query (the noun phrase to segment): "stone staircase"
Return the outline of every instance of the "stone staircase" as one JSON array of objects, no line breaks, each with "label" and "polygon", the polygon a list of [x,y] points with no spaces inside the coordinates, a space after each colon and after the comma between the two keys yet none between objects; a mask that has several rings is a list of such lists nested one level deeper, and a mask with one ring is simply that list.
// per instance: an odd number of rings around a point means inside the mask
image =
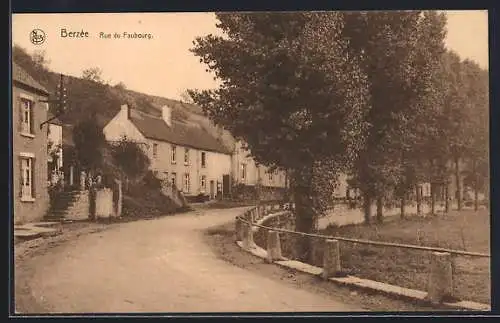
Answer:
[{"label": "stone staircase", "polygon": [[88,218],[89,212],[89,191],[64,191],[58,193],[53,199],[49,208],[44,218],[45,221],[66,222],[76,220],[84,220]]}]

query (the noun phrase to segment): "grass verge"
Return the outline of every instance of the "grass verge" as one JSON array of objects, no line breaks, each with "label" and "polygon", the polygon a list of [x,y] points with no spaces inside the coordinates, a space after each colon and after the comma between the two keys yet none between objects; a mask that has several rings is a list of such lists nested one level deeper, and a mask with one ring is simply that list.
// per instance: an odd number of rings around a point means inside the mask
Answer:
[{"label": "grass verge", "polygon": [[[473,211],[469,209],[460,212],[456,211],[436,217],[411,217],[404,219],[394,219],[386,223],[367,225],[351,225],[339,227],[329,227],[321,232],[321,234],[359,239],[401,243],[488,253],[490,248],[490,219],[488,210]],[[342,271],[359,277],[387,283],[417,290],[426,290],[429,272],[429,252],[388,247],[370,246],[345,242],[340,242]],[[458,256],[454,260],[454,295],[460,299],[474,301],[489,304],[491,300],[490,290],[491,286],[490,259]],[[313,254],[310,264],[322,267],[323,257],[324,241],[320,239],[311,239]],[[293,258],[293,251],[294,239],[289,235],[281,234],[282,251],[284,256]],[[266,241],[266,230],[260,230],[255,236],[256,243],[260,246],[265,247]],[[277,226],[276,220],[272,220],[265,225]]]}]

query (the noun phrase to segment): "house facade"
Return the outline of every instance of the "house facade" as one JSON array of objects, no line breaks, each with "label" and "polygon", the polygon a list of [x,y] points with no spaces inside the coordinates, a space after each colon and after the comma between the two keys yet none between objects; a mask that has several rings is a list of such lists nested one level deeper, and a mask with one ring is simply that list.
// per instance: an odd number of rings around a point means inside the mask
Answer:
[{"label": "house facade", "polygon": [[28,73],[15,63],[12,65],[12,78],[13,82],[12,93],[13,131],[12,135],[13,145],[13,167],[14,223],[31,222],[42,219],[49,205],[49,197],[47,187],[48,144],[47,129],[40,128],[41,123],[47,120],[48,106],[47,102],[49,94],[46,89],[31,77]]},{"label": "house facade", "polygon": [[231,152],[215,138],[197,124],[172,120],[171,108],[167,106],[162,107],[162,116],[158,117],[143,113],[131,108],[127,105],[122,105],[121,109],[115,117],[104,127],[103,132],[108,142],[116,142],[125,137],[129,140],[140,143],[151,161],[150,167],[157,177],[168,181],[187,196],[193,196],[201,194],[208,195],[211,199],[215,198],[218,194],[222,194],[224,179],[229,177],[231,173]]},{"label": "house facade", "polygon": [[270,171],[268,167],[256,164],[249,151],[245,149],[242,142],[238,141],[235,145],[235,149],[232,158],[232,173],[235,184],[241,184],[253,186],[259,184],[266,187],[281,188],[285,188],[287,184],[287,177],[286,172],[279,170]]}]

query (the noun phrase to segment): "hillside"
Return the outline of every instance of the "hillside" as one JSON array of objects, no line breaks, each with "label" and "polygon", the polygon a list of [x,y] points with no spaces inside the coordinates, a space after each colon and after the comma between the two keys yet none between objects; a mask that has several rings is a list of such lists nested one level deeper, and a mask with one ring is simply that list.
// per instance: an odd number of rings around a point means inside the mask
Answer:
[{"label": "hillside", "polygon": [[[65,75],[65,85],[67,92],[67,112],[60,118],[63,123],[74,124],[83,119],[95,114],[100,126],[104,126],[120,110],[120,106],[126,103],[133,108],[153,115],[160,116],[162,106],[167,105],[172,108],[172,118],[194,126],[201,127],[209,134],[219,139],[231,150],[234,146],[234,138],[226,131],[218,129],[204,116],[201,108],[195,105],[180,102],[172,99],[145,94],[120,87],[103,84],[81,78]],[[41,63],[37,62],[21,47],[14,45],[13,50],[13,60],[23,68],[46,88],[47,88],[53,99],[59,82],[60,74],[51,71]]]}]

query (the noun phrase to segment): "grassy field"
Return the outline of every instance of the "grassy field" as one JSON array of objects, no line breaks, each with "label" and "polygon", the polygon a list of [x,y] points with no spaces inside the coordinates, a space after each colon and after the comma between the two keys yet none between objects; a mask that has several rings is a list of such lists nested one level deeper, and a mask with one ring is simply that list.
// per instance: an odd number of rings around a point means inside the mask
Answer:
[{"label": "grassy field", "polygon": [[[489,212],[485,210],[477,211],[465,210],[460,212],[455,211],[436,217],[413,217],[402,220],[396,217],[382,224],[362,225],[351,225],[340,227],[330,227],[322,231],[322,234],[370,240],[429,246],[486,253],[490,252],[490,223]],[[429,253],[424,251],[362,245],[345,242],[341,242],[341,262],[344,270],[359,277],[366,278],[401,286],[425,291],[427,287],[429,260]],[[490,286],[490,260],[486,258],[476,258],[459,256],[455,258],[454,290],[455,296],[461,299],[487,303],[491,303]],[[315,239],[313,243],[314,255],[312,263],[317,266],[322,266],[323,241]],[[285,256],[291,256],[290,251],[293,243],[289,237],[282,237],[282,245]],[[265,241],[263,236],[256,236],[257,243],[261,244]]]}]

